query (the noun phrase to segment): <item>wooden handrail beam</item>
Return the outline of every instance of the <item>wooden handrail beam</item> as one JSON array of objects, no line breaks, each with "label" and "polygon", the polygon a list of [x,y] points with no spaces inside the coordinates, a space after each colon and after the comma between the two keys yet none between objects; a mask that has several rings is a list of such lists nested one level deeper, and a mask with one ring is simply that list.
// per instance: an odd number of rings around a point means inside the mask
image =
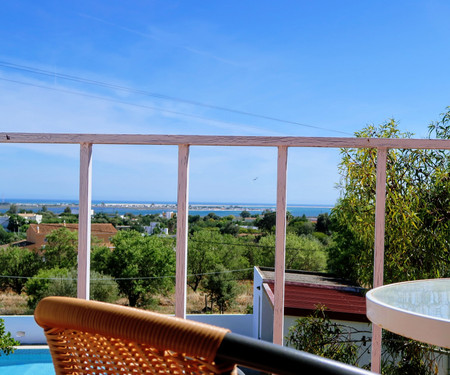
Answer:
[{"label": "wooden handrail beam", "polygon": [[224,136],[202,135],[168,135],[146,134],[85,134],[51,133],[12,133],[0,132],[0,143],[31,143],[54,144],[80,144],[84,143],[95,144],[126,145],[179,145],[183,144],[194,146],[242,146],[265,147],[313,147],[336,148],[379,148],[402,149],[435,149],[450,150],[450,140],[434,139],[408,139],[374,138],[308,137],[276,137],[254,136]]}]

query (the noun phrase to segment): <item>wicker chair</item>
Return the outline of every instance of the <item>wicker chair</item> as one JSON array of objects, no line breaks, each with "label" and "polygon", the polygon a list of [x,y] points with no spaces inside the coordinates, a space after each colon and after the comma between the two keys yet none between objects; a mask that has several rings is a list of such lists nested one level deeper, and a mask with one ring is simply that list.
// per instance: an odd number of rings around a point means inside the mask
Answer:
[{"label": "wicker chair", "polygon": [[47,297],[40,301],[35,311],[35,319],[44,330],[51,352],[56,374],[209,374],[236,373],[236,365],[279,374],[365,374],[369,372],[309,354],[232,333],[225,329],[200,323],[127,307],[98,302],[65,297]]}]

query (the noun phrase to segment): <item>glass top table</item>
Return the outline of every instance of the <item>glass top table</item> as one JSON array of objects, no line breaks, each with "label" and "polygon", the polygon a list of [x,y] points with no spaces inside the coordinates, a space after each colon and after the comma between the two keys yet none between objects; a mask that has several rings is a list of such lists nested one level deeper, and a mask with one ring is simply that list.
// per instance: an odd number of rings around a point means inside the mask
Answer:
[{"label": "glass top table", "polygon": [[369,320],[387,330],[412,339],[443,347],[450,348],[450,278],[448,279],[439,279],[419,280],[386,285],[372,289],[366,295],[367,316]]}]

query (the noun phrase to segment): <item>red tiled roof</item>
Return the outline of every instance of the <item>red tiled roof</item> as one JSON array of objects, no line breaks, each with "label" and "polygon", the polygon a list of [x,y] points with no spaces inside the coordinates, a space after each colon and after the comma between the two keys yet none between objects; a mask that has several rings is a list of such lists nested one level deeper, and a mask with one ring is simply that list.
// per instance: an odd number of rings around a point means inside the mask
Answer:
[{"label": "red tiled roof", "polygon": [[[30,224],[30,228],[34,231],[41,234],[49,234],[53,231],[60,228],[65,227],[68,229],[73,231],[78,230],[78,223],[66,223],[68,224],[56,223],[44,224]],[[91,234],[100,233],[109,233],[114,234],[118,232],[113,225],[109,223],[95,223],[91,224]]]},{"label": "red tiled roof", "polygon": [[[354,321],[369,322],[366,316],[366,300],[363,294],[344,288],[339,288],[308,284],[288,283],[285,284],[285,314],[293,316],[309,316],[315,309],[316,305],[321,304],[327,307],[326,313],[329,318],[341,320]],[[273,293],[275,284],[270,280],[265,281]]]}]

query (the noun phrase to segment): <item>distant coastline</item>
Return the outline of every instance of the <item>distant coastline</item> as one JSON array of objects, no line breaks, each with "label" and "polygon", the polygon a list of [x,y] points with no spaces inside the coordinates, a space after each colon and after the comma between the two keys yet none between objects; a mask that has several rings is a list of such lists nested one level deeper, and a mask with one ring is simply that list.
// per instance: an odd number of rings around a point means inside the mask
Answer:
[{"label": "distant coastline", "polygon": [[[136,215],[142,214],[142,215],[166,212],[169,211],[177,212],[177,205],[173,202],[124,202],[102,201],[92,201],[92,209],[96,212],[103,212],[109,214],[119,214],[132,213]],[[261,213],[265,210],[275,211],[276,205],[266,204],[224,203],[191,203],[189,206],[189,214],[203,216],[211,212],[215,213],[220,216],[236,215],[243,211],[248,211],[253,214]],[[9,204],[16,204],[19,209],[38,211],[44,206],[50,211],[57,213],[61,213],[66,207],[70,207],[73,211],[78,209],[78,201],[73,200],[17,199],[5,199],[0,205],[0,213],[6,212],[9,208]],[[329,213],[333,206],[326,205],[288,204],[287,210],[294,216],[303,216],[314,217],[321,213]]]}]

